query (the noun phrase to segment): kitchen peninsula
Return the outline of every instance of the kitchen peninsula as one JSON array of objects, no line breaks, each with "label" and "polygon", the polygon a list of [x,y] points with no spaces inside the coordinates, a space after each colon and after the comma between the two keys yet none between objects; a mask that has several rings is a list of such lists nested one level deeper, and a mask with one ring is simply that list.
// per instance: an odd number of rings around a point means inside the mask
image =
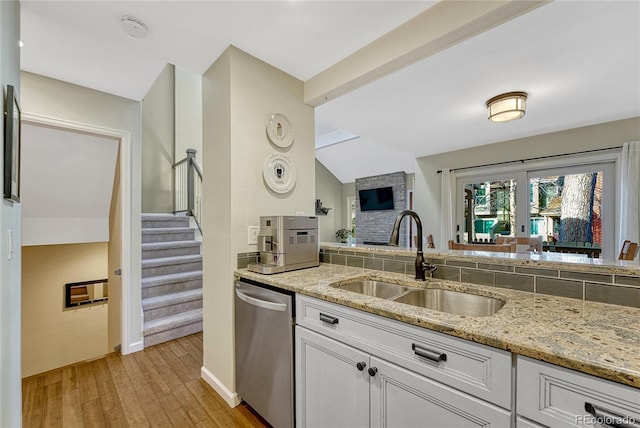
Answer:
[{"label": "kitchen peninsula", "polygon": [[[445,270],[448,279],[435,277],[424,282],[414,281],[412,272],[415,251],[381,246],[355,246],[321,243],[321,267],[273,275],[261,275],[241,269],[235,272],[238,278],[245,278],[447,334],[590,374],[640,389],[640,359],[637,354],[640,341],[640,309],[536,292],[526,292],[518,285],[537,282],[546,286],[556,284],[560,294],[572,294],[570,286],[598,290],[604,287],[620,288],[640,294],[640,267],[638,263],[584,258],[576,255],[546,253],[533,255],[426,250],[424,258],[440,267],[434,275]],[[366,278],[376,279],[417,287],[437,287],[500,298],[507,303],[491,317],[464,317],[425,309],[344,291],[330,286]],[[472,283],[474,273],[485,282],[490,275],[499,283],[497,287]],[[514,278],[514,289],[506,288],[505,281],[510,276]],[[374,265],[380,269],[366,268]]]},{"label": "kitchen peninsula", "polygon": [[[610,261],[560,253],[519,254],[425,250],[425,260],[438,268],[425,282],[414,279],[415,251],[385,246],[358,246],[328,243],[320,245],[321,266],[268,276],[238,268],[235,279],[295,292],[295,346],[296,426],[336,425],[349,426],[413,426],[428,418],[436,426],[490,426],[531,427],[558,426],[576,427],[603,422],[607,426],[635,426],[640,419],[640,329],[640,265],[632,262]],[[410,289],[432,289],[504,303],[497,312],[483,316],[460,315],[399,302],[398,296],[387,298],[344,290],[355,283],[369,283]],[[337,402],[342,404],[327,414],[326,410]]]}]

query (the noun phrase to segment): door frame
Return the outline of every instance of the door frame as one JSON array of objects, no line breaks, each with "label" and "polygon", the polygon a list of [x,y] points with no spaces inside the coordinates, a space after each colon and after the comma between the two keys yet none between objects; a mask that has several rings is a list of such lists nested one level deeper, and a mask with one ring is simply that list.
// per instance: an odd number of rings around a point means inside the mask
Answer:
[{"label": "door frame", "polygon": [[[132,137],[131,133],[127,131],[112,129],[100,126],[87,124],[25,112],[23,112],[22,117],[23,122],[103,136],[119,140],[120,184],[120,190],[121,252],[121,259],[120,263],[122,287],[120,312],[121,318],[121,353],[124,355],[144,349],[141,329],[135,327],[142,325],[142,309],[135,310],[134,306],[140,306],[141,288],[135,286],[141,281],[134,281],[135,265],[140,266],[140,253],[132,247],[134,231],[140,234],[139,223],[133,222],[134,216],[132,198],[132,176],[133,172],[132,163],[133,156]],[[139,298],[135,300],[133,297],[137,291]],[[140,218],[139,212],[136,218]],[[140,314],[138,320],[136,314]]]}]

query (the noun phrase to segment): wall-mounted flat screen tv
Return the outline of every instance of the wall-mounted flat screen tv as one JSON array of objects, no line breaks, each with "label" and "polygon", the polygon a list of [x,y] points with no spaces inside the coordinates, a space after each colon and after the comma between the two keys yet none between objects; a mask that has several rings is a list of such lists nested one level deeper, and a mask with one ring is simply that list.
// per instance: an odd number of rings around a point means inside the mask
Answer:
[{"label": "wall-mounted flat screen tv", "polygon": [[392,187],[383,187],[381,188],[359,190],[360,211],[385,210],[394,210],[393,191]]}]

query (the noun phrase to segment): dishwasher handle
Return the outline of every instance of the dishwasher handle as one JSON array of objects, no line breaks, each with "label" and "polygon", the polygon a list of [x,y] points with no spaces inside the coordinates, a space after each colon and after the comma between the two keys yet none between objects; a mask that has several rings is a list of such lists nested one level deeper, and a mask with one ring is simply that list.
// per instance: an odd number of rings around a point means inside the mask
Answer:
[{"label": "dishwasher handle", "polygon": [[286,304],[267,301],[255,298],[248,295],[242,292],[236,288],[236,293],[237,297],[248,304],[265,309],[269,310],[278,311],[284,312],[288,306]]}]

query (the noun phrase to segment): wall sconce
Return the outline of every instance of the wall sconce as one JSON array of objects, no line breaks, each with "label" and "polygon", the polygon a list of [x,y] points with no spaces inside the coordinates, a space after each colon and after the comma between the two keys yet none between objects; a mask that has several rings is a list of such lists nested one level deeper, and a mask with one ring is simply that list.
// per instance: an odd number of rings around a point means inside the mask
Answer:
[{"label": "wall sconce", "polygon": [[493,122],[506,122],[522,118],[525,114],[526,108],[526,101],[528,94],[525,92],[510,92],[495,96],[487,101],[486,104],[488,111],[488,119]]}]

